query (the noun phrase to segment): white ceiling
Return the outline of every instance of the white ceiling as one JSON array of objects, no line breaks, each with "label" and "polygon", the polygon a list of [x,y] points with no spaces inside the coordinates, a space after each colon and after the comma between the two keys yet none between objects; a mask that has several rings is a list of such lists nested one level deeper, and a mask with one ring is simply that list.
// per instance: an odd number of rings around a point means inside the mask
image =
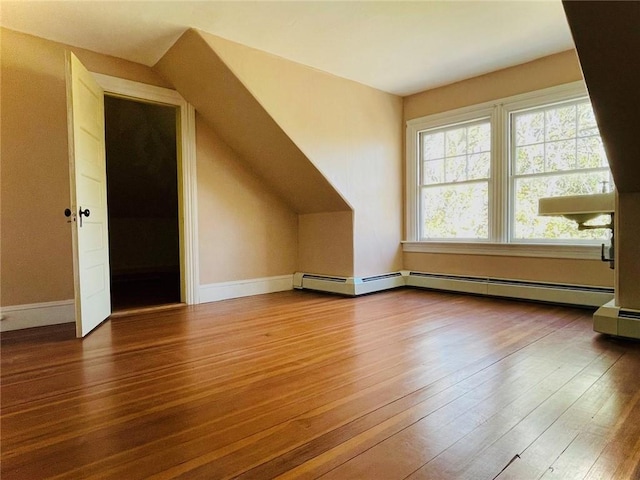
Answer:
[{"label": "white ceiling", "polygon": [[387,2],[357,1],[278,2],[256,1],[6,1],[0,2],[0,24],[7,28],[130,60],[150,66],[154,65],[185,30],[191,27],[395,94],[405,95],[532,60],[574,47],[560,0],[534,1],[391,1]]}]

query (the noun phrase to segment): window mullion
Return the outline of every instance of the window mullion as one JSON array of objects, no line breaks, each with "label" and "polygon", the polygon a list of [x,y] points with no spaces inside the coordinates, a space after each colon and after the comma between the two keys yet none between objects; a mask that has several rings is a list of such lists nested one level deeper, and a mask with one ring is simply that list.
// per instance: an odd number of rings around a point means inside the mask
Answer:
[{"label": "window mullion", "polygon": [[492,139],[494,143],[492,146],[492,169],[490,195],[490,240],[497,243],[502,243],[506,241],[507,224],[507,208],[508,190],[507,188],[508,180],[506,164],[508,157],[505,147],[507,130],[505,128],[504,111],[501,104],[494,108],[492,116]]}]

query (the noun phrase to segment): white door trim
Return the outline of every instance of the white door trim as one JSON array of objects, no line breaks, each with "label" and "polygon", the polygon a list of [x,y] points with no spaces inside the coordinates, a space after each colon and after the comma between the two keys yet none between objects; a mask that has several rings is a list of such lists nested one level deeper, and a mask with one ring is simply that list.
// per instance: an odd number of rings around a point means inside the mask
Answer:
[{"label": "white door trim", "polygon": [[180,151],[180,168],[179,177],[180,239],[181,251],[180,256],[182,284],[182,300],[188,304],[199,304],[199,265],[198,242],[197,203],[196,152],[195,143],[195,109],[177,91],[101,74],[92,73],[106,93],[138,100],[175,106],[179,108],[180,113],[179,118],[180,137],[178,141],[178,147]]}]

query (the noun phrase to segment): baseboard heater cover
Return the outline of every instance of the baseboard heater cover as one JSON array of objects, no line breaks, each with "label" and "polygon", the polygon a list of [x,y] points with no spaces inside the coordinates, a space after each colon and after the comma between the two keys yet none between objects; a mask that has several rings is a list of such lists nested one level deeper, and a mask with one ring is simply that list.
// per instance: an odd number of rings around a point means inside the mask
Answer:
[{"label": "baseboard heater cover", "polygon": [[607,334],[629,338],[640,339],[640,311],[623,308],[615,305],[615,301],[613,300],[605,304],[596,311],[593,316],[594,325],[593,327],[594,331]]},{"label": "baseboard heater cover", "polygon": [[353,296],[404,286],[509,298],[582,306],[599,307],[612,299],[614,292],[612,288],[513,280],[484,277],[461,276],[410,271],[392,272],[392,273],[361,278],[355,277],[342,277],[300,273],[294,274],[294,288],[315,290]]},{"label": "baseboard heater cover", "polygon": [[365,277],[346,277],[328,276],[298,272],[294,274],[294,288],[314,290],[350,296],[355,296],[405,286],[405,280],[402,272],[397,272]]},{"label": "baseboard heater cover", "polygon": [[612,299],[615,291],[611,288],[576,285],[502,279],[487,277],[476,277],[426,273],[410,271],[407,276],[406,285],[416,287],[501,297],[540,301],[555,303],[584,306],[599,307]]}]

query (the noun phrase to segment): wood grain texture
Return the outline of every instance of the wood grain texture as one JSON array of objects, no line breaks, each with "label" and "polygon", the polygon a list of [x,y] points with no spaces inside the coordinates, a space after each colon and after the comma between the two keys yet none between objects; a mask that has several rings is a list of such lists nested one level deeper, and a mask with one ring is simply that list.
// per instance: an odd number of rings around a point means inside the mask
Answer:
[{"label": "wood grain texture", "polygon": [[307,479],[555,479],[640,479],[640,343],[601,336],[591,331],[591,311],[554,306],[404,289],[354,299],[294,291],[112,318],[83,340],[74,339],[72,324],[2,334],[1,393],[2,479],[178,478]]}]

